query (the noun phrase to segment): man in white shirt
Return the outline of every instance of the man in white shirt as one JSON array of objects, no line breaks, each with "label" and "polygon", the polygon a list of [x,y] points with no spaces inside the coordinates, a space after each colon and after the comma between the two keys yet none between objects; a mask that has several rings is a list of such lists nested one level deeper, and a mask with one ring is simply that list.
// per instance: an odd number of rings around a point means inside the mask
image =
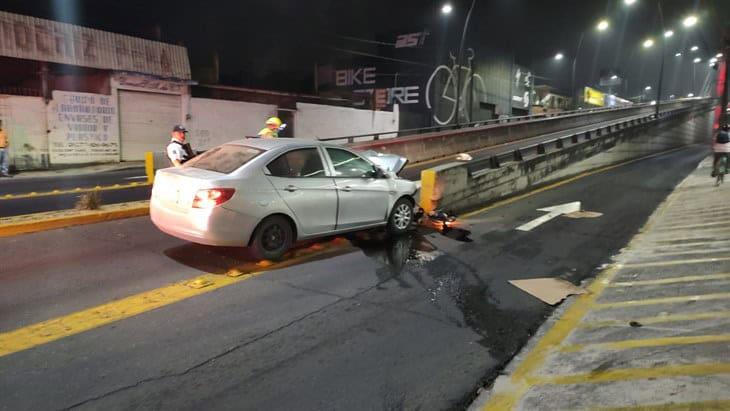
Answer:
[{"label": "man in white shirt", "polygon": [[190,146],[186,141],[186,134],[188,131],[183,125],[175,125],[171,133],[171,140],[166,149],[167,155],[170,160],[175,167],[180,167],[187,161],[194,157],[195,155]]}]

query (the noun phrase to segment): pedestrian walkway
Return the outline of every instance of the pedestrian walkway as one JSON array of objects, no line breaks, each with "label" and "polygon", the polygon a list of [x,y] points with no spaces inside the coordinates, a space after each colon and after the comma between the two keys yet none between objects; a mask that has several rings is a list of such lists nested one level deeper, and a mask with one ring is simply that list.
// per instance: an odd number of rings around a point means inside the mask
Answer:
[{"label": "pedestrian walkway", "polygon": [[730,410],[730,185],[714,186],[714,179],[710,178],[711,159],[706,159],[668,198],[643,229],[604,272],[589,287],[590,293],[577,298],[566,308],[558,311],[490,389],[479,397],[470,409],[505,410],[571,410],[588,409],[611,410]]}]

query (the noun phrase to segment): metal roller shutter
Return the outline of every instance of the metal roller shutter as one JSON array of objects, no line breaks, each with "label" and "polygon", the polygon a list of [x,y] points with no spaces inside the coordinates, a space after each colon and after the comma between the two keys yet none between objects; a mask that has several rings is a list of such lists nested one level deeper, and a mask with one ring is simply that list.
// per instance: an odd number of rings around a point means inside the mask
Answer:
[{"label": "metal roller shutter", "polygon": [[181,96],[165,94],[119,90],[119,100],[121,157],[123,161],[132,161],[143,160],[145,151],[163,151],[170,138],[170,133],[174,125],[180,123],[181,117]]}]

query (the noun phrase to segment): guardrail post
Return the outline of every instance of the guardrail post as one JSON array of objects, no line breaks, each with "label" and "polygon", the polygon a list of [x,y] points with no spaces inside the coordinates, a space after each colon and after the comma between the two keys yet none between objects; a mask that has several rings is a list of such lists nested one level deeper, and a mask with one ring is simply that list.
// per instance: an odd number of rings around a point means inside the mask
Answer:
[{"label": "guardrail post", "polygon": [[501,168],[500,167],[500,165],[499,160],[497,156],[491,156],[489,160],[489,164],[490,168],[495,169]]},{"label": "guardrail post", "polygon": [[545,154],[546,152],[545,146],[542,144],[538,144],[537,147],[537,153],[540,154]]},{"label": "guardrail post", "polygon": [[520,149],[515,149],[513,152],[513,158],[515,162],[519,162],[523,161],[523,157]]},{"label": "guardrail post", "polygon": [[556,143],[556,149],[563,149],[564,147],[563,141],[562,138],[557,138]]}]

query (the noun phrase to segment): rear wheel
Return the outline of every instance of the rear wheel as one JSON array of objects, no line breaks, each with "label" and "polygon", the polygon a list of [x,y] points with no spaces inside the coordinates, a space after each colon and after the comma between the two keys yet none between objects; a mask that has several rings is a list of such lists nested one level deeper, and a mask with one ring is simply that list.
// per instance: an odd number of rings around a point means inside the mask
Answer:
[{"label": "rear wheel", "polygon": [[400,198],[395,204],[389,217],[388,224],[388,229],[389,233],[397,235],[405,233],[410,227],[413,221],[413,202],[407,198]]},{"label": "rear wheel", "polygon": [[291,223],[285,218],[281,216],[270,216],[263,220],[255,230],[251,243],[251,249],[255,257],[261,259],[276,260],[280,259],[293,243],[293,229]]}]

